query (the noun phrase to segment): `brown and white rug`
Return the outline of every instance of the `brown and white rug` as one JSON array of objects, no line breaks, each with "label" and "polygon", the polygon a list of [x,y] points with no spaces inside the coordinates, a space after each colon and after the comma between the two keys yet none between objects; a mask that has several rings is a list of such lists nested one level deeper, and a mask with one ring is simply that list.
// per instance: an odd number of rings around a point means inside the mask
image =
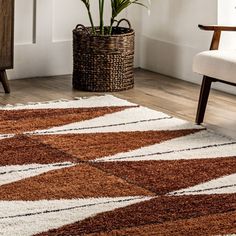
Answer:
[{"label": "brown and white rug", "polygon": [[43,103],[0,107],[0,235],[6,236],[49,235],[136,235],[227,235],[236,233],[236,141],[174,117],[107,95],[69,101],[65,100]]}]

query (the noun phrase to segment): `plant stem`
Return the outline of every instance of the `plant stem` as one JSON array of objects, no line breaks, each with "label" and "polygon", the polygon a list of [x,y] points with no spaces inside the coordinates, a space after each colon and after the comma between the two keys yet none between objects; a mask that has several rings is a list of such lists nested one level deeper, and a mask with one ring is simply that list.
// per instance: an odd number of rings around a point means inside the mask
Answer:
[{"label": "plant stem", "polygon": [[87,9],[90,22],[92,28],[92,32],[95,36],[96,35],[96,31],[94,25],[92,16],[90,10],[90,5],[88,5],[90,4],[86,5]]},{"label": "plant stem", "polygon": [[115,20],[112,16],[110,23],[111,21],[109,29],[109,35],[113,34],[112,33],[113,23],[114,25]]},{"label": "plant stem", "polygon": [[104,35],[104,21],[103,17],[104,9],[104,0],[99,0],[99,6],[100,20],[100,34],[103,35]]}]

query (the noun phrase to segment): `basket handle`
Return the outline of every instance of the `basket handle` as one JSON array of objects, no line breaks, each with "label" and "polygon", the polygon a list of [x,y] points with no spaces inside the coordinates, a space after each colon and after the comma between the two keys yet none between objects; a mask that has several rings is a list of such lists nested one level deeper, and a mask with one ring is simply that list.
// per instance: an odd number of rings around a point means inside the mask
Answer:
[{"label": "basket handle", "polygon": [[124,21],[128,24],[130,30],[131,28],[131,24],[129,20],[124,18],[122,19],[121,19],[117,22],[117,26],[115,27],[119,27],[120,23]]},{"label": "basket handle", "polygon": [[89,32],[87,28],[83,25],[82,24],[78,24],[75,28],[77,30],[81,28],[82,30],[86,31],[87,34],[89,34]]}]

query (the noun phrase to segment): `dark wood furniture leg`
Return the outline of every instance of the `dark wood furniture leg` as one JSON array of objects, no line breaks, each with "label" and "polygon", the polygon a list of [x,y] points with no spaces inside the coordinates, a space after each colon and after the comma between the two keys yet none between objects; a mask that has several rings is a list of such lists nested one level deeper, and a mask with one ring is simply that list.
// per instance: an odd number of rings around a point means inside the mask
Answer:
[{"label": "dark wood furniture leg", "polygon": [[196,123],[199,125],[203,122],[205,114],[207,104],[211,87],[211,85],[213,81],[213,79],[206,76],[204,76],[203,79],[201,87],[200,95],[199,100],[197,114],[196,119]]},{"label": "dark wood furniture leg", "polygon": [[5,93],[10,93],[10,87],[8,81],[7,75],[5,70],[1,70],[0,73],[0,82],[2,83]]},{"label": "dark wood furniture leg", "polygon": [[[202,82],[200,94],[199,99],[198,108],[196,118],[196,122],[199,126],[203,122],[205,114],[207,104],[211,87],[211,83],[216,80],[206,76],[203,76],[203,80]],[[210,50],[218,50],[220,42],[221,37],[221,33],[222,29],[217,27],[211,28],[201,25],[199,25],[199,28],[205,30],[212,30],[214,31],[210,47]]]},{"label": "dark wood furniture leg", "polygon": [[5,69],[13,69],[14,45],[14,0],[0,0],[0,84],[1,82],[6,93],[10,93],[10,88],[8,82],[6,73]]}]

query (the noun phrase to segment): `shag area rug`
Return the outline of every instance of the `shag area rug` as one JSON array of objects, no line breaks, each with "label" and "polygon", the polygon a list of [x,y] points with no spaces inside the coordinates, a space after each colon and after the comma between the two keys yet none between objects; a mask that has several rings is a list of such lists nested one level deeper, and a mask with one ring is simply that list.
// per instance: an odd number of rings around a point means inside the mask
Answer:
[{"label": "shag area rug", "polygon": [[65,236],[90,235],[225,235],[236,233],[236,141],[177,118],[107,95],[83,99],[52,101],[52,102],[0,107],[0,235],[9,236],[26,236],[30,235],[47,236],[61,235]]}]

